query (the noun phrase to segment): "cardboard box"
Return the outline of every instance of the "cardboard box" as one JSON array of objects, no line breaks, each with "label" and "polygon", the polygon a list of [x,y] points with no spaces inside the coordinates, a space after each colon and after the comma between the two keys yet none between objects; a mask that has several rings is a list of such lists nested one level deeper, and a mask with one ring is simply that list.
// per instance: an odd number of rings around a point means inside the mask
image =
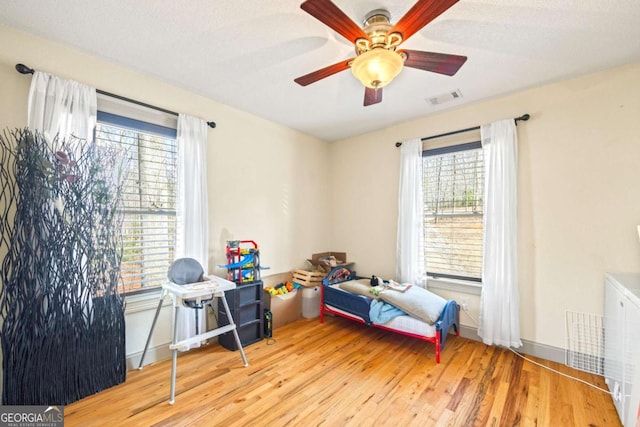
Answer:
[{"label": "cardboard box", "polygon": [[[272,313],[272,328],[275,329],[299,319],[302,313],[302,300],[300,291],[290,293],[283,295],[272,296],[265,290],[264,299],[264,307],[269,309]],[[274,287],[281,283],[293,280],[291,272],[286,272],[262,277],[263,283],[265,288],[270,286]]]},{"label": "cardboard box", "polygon": [[[347,254],[344,252],[325,252],[321,253],[312,254],[312,258],[307,260],[311,264],[315,270],[320,270],[324,271],[328,273],[333,267],[341,265],[350,265],[347,261]],[[322,258],[326,258],[329,257],[335,257],[335,265],[332,263],[323,262]]]},{"label": "cardboard box", "polygon": [[272,328],[275,329],[297,320],[301,317],[302,311],[302,300],[300,290],[296,290],[283,295],[271,295],[265,291],[265,308],[268,308],[272,314]]}]

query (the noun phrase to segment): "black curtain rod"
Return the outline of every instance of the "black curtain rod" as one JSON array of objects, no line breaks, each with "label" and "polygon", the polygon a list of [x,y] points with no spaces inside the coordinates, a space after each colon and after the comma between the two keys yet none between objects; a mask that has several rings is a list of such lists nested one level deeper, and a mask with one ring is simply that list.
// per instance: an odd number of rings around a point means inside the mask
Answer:
[{"label": "black curtain rod", "polygon": [[[129,98],[108,92],[96,88],[96,93],[108,96],[125,101],[138,105],[173,115],[178,116],[179,114],[173,111],[152,105]],[[16,64],[15,68],[19,73],[24,74],[33,74],[35,70],[23,64]],[[207,125],[212,128],[216,128],[216,123],[212,121],[208,121]]]},{"label": "black curtain rod", "polygon": [[[425,141],[437,138],[458,134],[471,131],[480,129],[480,126],[477,126],[469,128],[454,131],[426,137],[421,138],[421,141]],[[529,114],[525,114],[514,119],[516,126],[518,121],[527,121],[531,118]],[[394,146],[399,147],[402,145],[402,142],[396,142]]]}]

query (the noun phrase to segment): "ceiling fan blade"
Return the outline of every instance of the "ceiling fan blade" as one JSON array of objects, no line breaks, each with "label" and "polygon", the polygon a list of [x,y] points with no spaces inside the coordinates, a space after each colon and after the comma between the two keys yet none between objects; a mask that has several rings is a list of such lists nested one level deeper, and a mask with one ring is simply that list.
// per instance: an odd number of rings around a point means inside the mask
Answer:
[{"label": "ceiling fan blade", "polygon": [[302,86],[306,86],[310,84],[350,68],[350,63],[355,58],[351,58],[346,60],[315,71],[300,77],[293,80]]},{"label": "ceiling fan blade", "polygon": [[455,55],[431,52],[411,50],[400,50],[399,53],[404,53],[407,57],[404,63],[404,66],[410,67],[446,75],[453,76],[467,60],[466,56]]},{"label": "ceiling fan blade", "polygon": [[382,88],[373,89],[371,88],[365,87],[364,106],[367,106],[379,103],[382,101]]},{"label": "ceiling fan blade", "polygon": [[403,42],[410,38],[414,34],[455,4],[459,0],[418,0],[416,4],[392,27],[389,33],[397,32],[401,33]]},{"label": "ceiling fan blade", "polygon": [[368,36],[361,27],[356,24],[340,9],[330,0],[307,0],[301,4],[301,8],[308,13],[334,30],[353,43],[359,38],[369,39]]}]

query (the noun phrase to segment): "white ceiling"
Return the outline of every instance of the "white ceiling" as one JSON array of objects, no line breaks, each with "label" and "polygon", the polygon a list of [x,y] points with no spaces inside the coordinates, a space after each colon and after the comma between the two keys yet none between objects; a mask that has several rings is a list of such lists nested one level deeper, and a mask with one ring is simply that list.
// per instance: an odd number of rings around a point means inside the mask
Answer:
[{"label": "white ceiling", "polygon": [[[466,55],[469,60],[453,78],[406,67],[384,91],[382,103],[363,108],[364,89],[348,70],[305,87],[293,83],[294,78],[354,56],[352,45],[339,35],[300,9],[301,0],[104,0],[98,1],[76,0],[0,0],[0,22],[68,45],[229,105],[328,141],[332,141],[378,129],[454,107],[548,82],[640,60],[640,0],[462,0],[404,43],[402,48]],[[380,8],[389,10],[393,24],[414,4],[414,0],[333,0],[358,25],[369,11]],[[426,100],[457,89],[461,91],[463,98],[434,107]],[[38,63],[27,64],[37,69]]]}]

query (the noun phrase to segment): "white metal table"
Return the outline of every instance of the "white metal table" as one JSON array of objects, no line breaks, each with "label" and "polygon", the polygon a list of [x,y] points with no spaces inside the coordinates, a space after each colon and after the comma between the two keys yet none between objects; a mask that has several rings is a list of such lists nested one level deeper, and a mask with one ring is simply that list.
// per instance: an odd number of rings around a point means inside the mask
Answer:
[{"label": "white metal table", "polygon": [[[245,367],[249,366],[238,335],[224,292],[236,288],[236,283],[217,277],[207,277],[206,281],[183,285],[178,285],[174,283],[167,283],[162,286],[163,290],[156,311],[149,335],[140,361],[138,369],[142,369],[143,363],[163,301],[164,297],[168,295],[173,299],[173,327],[172,342],[169,348],[172,352],[172,366],[169,404],[173,404],[175,400],[175,384],[177,364],[177,356],[178,348],[196,343],[232,331]],[[195,301],[198,305],[204,300],[212,300],[213,297],[221,298],[230,324],[202,333],[197,334],[181,341],[177,341],[177,322],[178,308],[184,305],[185,301]]]}]

